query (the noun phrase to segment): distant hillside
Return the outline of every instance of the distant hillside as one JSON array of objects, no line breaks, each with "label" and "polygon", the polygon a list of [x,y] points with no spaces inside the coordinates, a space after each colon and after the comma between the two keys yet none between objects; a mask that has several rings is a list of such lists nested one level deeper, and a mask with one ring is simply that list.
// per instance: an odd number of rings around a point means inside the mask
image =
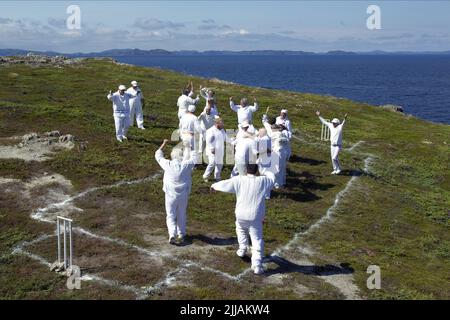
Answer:
[{"label": "distant hillside", "polygon": [[373,55],[402,54],[400,55],[421,54],[450,54],[450,51],[434,52],[427,51],[421,52],[402,51],[398,52],[389,52],[378,50],[366,52],[358,52],[339,50],[334,50],[326,52],[290,51],[292,50],[254,50],[240,51],[218,50],[199,51],[195,50],[190,50],[170,51],[162,49],[157,49],[145,50],[134,48],[136,49],[112,49],[98,52],[82,53],[84,52],[70,53],[63,53],[51,51],[41,51],[17,49],[0,49],[0,56],[10,56],[25,55],[29,53],[46,55],[51,56],[63,55],[69,57],[104,57],[137,56],[150,56],[173,55],[178,55],[182,56],[191,55],[203,55],[207,56],[218,55],[285,55],[293,56],[314,55],[364,55],[368,54]]}]

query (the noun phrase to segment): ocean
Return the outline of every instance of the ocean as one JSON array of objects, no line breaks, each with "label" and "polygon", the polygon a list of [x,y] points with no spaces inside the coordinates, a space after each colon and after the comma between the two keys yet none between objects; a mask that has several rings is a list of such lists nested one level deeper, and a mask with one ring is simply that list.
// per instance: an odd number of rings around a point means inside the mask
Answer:
[{"label": "ocean", "polygon": [[393,104],[403,106],[406,112],[420,118],[431,121],[450,124],[450,55],[427,55],[327,55],[293,56],[272,55],[268,56],[223,55],[207,56],[123,56],[114,58],[121,62],[142,66],[159,67],[197,76],[220,79],[251,86],[336,96],[376,105]]}]

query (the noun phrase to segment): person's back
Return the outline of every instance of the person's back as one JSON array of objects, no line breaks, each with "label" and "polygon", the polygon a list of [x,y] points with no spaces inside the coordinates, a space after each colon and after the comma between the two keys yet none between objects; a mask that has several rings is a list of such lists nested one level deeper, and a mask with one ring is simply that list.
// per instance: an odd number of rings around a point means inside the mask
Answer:
[{"label": "person's back", "polygon": [[272,189],[274,182],[273,177],[265,176],[244,175],[240,175],[232,178],[236,195],[236,206],[235,213],[237,219],[249,221],[263,220],[265,215],[265,199],[267,192]]},{"label": "person's back", "polygon": [[191,188],[192,174],[192,170],[195,165],[195,153],[192,153],[190,158],[187,160],[168,160],[163,158],[163,152],[159,150],[155,153],[155,158],[160,165],[164,171],[163,186],[164,193],[168,193],[174,196],[185,193],[190,193]]},{"label": "person's back", "polygon": [[235,157],[235,161],[238,163],[247,164],[252,163],[256,163],[256,159],[257,149],[256,143],[254,139],[250,137],[244,137],[246,136],[243,137],[238,139],[236,145]]},{"label": "person's back", "polygon": [[194,134],[197,129],[198,132],[199,128],[199,123],[197,118],[194,114],[190,113],[185,113],[182,117],[180,121],[180,129],[181,133],[189,133]]}]

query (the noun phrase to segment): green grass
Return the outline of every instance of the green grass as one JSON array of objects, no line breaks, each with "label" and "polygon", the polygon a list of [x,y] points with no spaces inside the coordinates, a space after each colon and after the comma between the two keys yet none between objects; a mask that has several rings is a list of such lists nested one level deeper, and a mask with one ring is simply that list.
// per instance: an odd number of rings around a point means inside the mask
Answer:
[{"label": "green grass", "polygon": [[[313,111],[320,109],[324,117],[341,117],[346,113],[350,115],[343,134],[346,148],[361,140],[366,142],[358,148],[361,154],[343,152],[341,159],[344,169],[357,170],[363,167],[364,152],[377,156],[368,175],[363,175],[342,202],[332,223],[326,223],[304,240],[319,254],[311,258],[317,263],[348,263],[355,270],[354,275],[363,297],[374,299],[448,299],[449,241],[450,175],[449,125],[436,124],[343,99],[314,95],[214,83],[205,79],[193,78],[195,84],[213,87],[218,98],[217,104],[228,128],[235,128],[236,116],[228,107],[228,97],[256,96],[262,106],[254,117],[256,125],[268,105],[273,111],[287,107],[294,128],[298,129],[298,135],[309,142],[319,143],[320,124]],[[71,180],[76,190],[149,176],[160,169],[154,159],[154,152],[164,138],[168,138],[178,124],[176,101],[181,89],[190,78],[181,74],[157,69],[118,65],[106,61],[88,60],[81,65],[58,69],[50,67],[32,68],[24,66],[0,67],[0,85],[8,90],[0,91],[0,137],[55,130],[76,135],[77,142],[88,141],[87,150],[75,149],[57,153],[53,159],[40,163],[0,159],[0,176],[27,180],[42,172],[57,172]],[[273,193],[273,198],[268,204],[265,234],[267,253],[290,240],[295,233],[305,230],[322,216],[333,203],[337,193],[344,188],[350,176],[329,176],[331,169],[328,146],[303,143],[292,140],[294,158],[289,165],[288,189]],[[105,232],[139,245],[147,245],[143,235],[128,228],[127,217],[132,213],[161,212],[154,222],[164,229],[162,181],[152,183],[123,188],[116,192],[100,192],[96,201],[80,200],[87,208],[86,215],[79,217],[79,223],[95,230]],[[130,294],[91,284],[86,291],[67,293],[64,289],[64,281],[22,256],[6,256],[0,265],[0,298],[86,298],[107,297],[128,298]],[[189,232],[197,234],[212,233],[234,236],[233,212],[234,200],[232,195],[207,193],[209,186],[201,180],[201,170],[194,170],[193,188],[189,208]],[[214,276],[198,274],[194,286],[168,290],[152,298],[296,298],[288,284],[282,290],[258,282],[246,291],[241,285],[235,287]],[[147,130],[130,129],[129,142],[119,145],[115,140],[111,106],[105,95],[120,83],[127,83],[135,79],[139,80],[146,99],[144,111]],[[8,253],[20,241],[29,240],[53,228],[28,218],[33,203],[3,195],[0,216],[0,247],[2,255]],[[311,286],[314,290],[302,298],[343,298],[338,292],[311,276],[295,274],[295,282]],[[365,284],[367,278],[366,269],[369,264],[378,264],[382,272],[382,289],[378,291],[367,290]],[[101,201],[109,198],[128,203],[106,213]],[[114,228],[107,229],[105,217],[115,220]],[[237,262],[230,262],[230,269],[241,267]],[[224,294],[214,291],[216,287],[225,288]],[[141,227],[151,229],[155,225],[145,224]],[[32,277],[18,277],[31,272]],[[17,73],[17,77],[7,77],[11,73]],[[223,176],[230,174],[227,166]]]}]

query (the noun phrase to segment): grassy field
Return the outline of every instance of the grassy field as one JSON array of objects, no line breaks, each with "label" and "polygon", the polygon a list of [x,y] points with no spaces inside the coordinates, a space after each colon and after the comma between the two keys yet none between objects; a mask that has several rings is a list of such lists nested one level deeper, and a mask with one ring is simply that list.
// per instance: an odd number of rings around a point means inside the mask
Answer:
[{"label": "grassy field", "polygon": [[[450,126],[428,122],[372,106],[338,98],[248,87],[192,77],[158,69],[119,65],[107,60],[87,60],[81,63],[61,68],[20,66],[0,67],[0,142],[3,146],[12,144],[10,137],[55,130],[76,136],[75,148],[58,152],[46,161],[27,161],[16,159],[0,159],[0,177],[9,181],[0,184],[0,299],[136,299],[221,299],[340,299],[356,297],[366,299],[449,299],[450,243],[449,229],[450,187]],[[182,247],[169,247],[166,237],[165,218],[161,176],[132,184],[108,187],[120,181],[131,181],[155,175],[160,171],[153,154],[164,138],[169,138],[178,125],[176,101],[180,91],[189,79],[200,85],[214,88],[226,128],[235,128],[236,116],[227,105],[229,97],[257,97],[262,108],[254,116],[256,127],[267,105],[273,109],[287,108],[296,133],[292,143],[293,155],[288,167],[289,173],[287,188],[274,192],[269,202],[265,227],[266,254],[277,252],[276,258],[267,260],[267,275],[261,278],[245,272],[250,265],[235,256],[236,242],[234,231],[234,196],[225,194],[209,194],[209,185],[200,178],[205,166],[200,164],[194,171],[193,187],[188,210],[189,245]],[[82,281],[82,290],[68,291],[65,278],[49,271],[42,261],[13,250],[24,243],[54,232],[55,226],[29,217],[36,210],[94,187],[102,187],[72,201],[77,209],[66,213],[74,219],[75,225],[101,237],[93,237],[81,232],[75,234],[75,262],[84,272],[110,281]],[[139,80],[146,99],[144,108],[146,131],[130,128],[129,142],[118,144],[115,140],[111,106],[105,95],[120,83],[127,84],[132,80]],[[325,118],[349,116],[344,132],[343,175],[332,177],[328,142],[320,142],[320,123],[314,113],[318,108]],[[57,258],[55,236],[27,245],[27,251],[51,263]],[[381,267],[382,286],[380,290],[368,290],[366,285],[368,265],[377,265]],[[36,187],[30,182],[49,174],[59,174],[66,180]],[[231,169],[228,165],[221,176],[228,176]],[[328,213],[332,218],[315,224]],[[296,241],[285,247],[297,235]]]}]

